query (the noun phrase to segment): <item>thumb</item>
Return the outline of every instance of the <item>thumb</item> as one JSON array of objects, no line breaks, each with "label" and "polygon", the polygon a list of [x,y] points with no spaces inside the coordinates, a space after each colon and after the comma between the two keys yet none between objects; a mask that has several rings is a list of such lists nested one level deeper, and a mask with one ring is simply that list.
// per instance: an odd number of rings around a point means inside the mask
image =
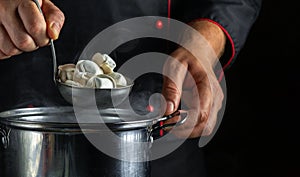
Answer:
[{"label": "thumb", "polygon": [[162,93],[166,101],[165,106],[166,110],[165,111],[165,115],[168,115],[172,113],[176,110],[178,109],[179,104],[181,95],[181,91],[172,80],[164,76],[164,80]]},{"label": "thumb", "polygon": [[187,70],[187,69],[186,65],[185,65],[174,58],[169,58],[171,59],[168,59],[164,66],[163,73],[164,77],[163,84],[162,93],[166,101],[166,109],[165,114],[168,115],[172,113],[177,110],[179,105],[182,91],[183,80],[184,81]]},{"label": "thumb", "polygon": [[65,17],[62,11],[57,7],[49,0],[44,0],[43,3],[42,9],[46,20],[47,26],[47,33],[50,38],[55,40],[58,39],[59,35],[65,20]]}]

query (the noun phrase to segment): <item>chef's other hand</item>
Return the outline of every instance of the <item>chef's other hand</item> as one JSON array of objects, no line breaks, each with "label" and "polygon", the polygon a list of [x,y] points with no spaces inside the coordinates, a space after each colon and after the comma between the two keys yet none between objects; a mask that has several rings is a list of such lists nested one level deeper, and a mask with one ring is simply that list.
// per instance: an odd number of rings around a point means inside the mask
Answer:
[{"label": "chef's other hand", "polygon": [[23,52],[27,52],[35,50],[39,47],[47,46],[49,42],[49,38],[56,40],[58,38],[59,34],[64,22],[65,17],[63,13],[49,0],[39,0],[43,12],[46,18],[43,17],[34,1],[32,0],[0,0],[0,59],[8,58],[12,56],[17,55]]},{"label": "chef's other hand", "polygon": [[[178,109],[180,102],[186,106],[188,110],[188,118],[184,123],[171,131],[180,138],[194,138],[211,134],[217,119],[217,112],[221,109],[224,96],[220,85],[214,73],[213,69],[218,59],[222,54],[225,46],[226,38],[222,30],[216,25],[208,21],[198,21],[191,23],[191,26],[205,38],[209,44],[199,40],[192,34],[187,35],[188,37],[184,39],[184,42],[188,48],[192,53],[182,47],[179,48],[173,52],[164,66],[164,75],[163,94],[166,100],[166,110],[165,114],[167,115]],[[166,123],[174,123],[178,121],[180,117],[176,117],[165,122]],[[211,55],[208,51],[214,51]]]}]

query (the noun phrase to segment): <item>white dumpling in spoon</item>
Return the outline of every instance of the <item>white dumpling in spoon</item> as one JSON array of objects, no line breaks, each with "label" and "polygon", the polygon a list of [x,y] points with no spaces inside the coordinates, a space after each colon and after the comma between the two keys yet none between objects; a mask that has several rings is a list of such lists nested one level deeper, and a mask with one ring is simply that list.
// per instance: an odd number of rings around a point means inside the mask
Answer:
[{"label": "white dumpling in spoon", "polygon": [[100,53],[98,52],[94,54],[92,58],[92,61],[96,63],[100,68],[102,63],[103,64],[104,63],[106,58]]},{"label": "white dumpling in spoon", "polygon": [[108,55],[107,54],[95,53],[92,58],[93,63],[94,62],[103,70],[104,74],[108,74],[113,72],[113,71],[116,66],[116,64],[114,60]]},{"label": "white dumpling in spoon", "polygon": [[127,86],[127,81],[125,77],[120,73],[116,72],[111,72],[113,73],[107,74],[110,76],[114,79],[117,85],[117,87],[122,87]]},{"label": "white dumpling in spoon", "polygon": [[107,75],[102,74],[100,75],[94,76],[89,79],[86,84],[86,87],[94,88],[107,89],[115,88],[116,87],[116,83],[115,83],[114,79]]},{"label": "white dumpling in spoon", "polygon": [[91,73],[89,74],[96,75],[102,74],[104,73],[102,69],[94,62],[89,60],[80,60],[76,65],[76,70],[80,72]]},{"label": "white dumpling in spoon", "polygon": [[60,65],[58,68],[58,78],[59,78],[61,82],[66,82],[66,80],[73,80],[73,77],[75,69],[75,64],[63,64],[65,65]]},{"label": "white dumpling in spoon", "polygon": [[82,87],[84,86],[79,83],[72,80],[66,80],[65,83],[66,84],[70,86],[81,87]]},{"label": "white dumpling in spoon", "polygon": [[77,70],[75,70],[74,74],[73,81],[77,82],[82,85],[85,86],[87,82],[90,78],[94,76],[93,74],[85,72],[80,72]]}]

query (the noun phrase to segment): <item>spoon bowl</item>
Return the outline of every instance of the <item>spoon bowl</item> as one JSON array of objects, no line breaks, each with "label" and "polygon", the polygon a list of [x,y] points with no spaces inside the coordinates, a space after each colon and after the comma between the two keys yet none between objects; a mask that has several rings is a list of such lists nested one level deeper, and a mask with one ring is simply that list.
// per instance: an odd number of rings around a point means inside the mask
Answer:
[{"label": "spoon bowl", "polygon": [[61,94],[64,99],[70,104],[82,107],[87,107],[87,108],[95,105],[100,109],[112,107],[115,107],[121,104],[128,96],[133,86],[133,83],[130,79],[126,78],[128,85],[123,87],[113,88],[109,89],[89,88],[71,86],[61,82],[58,80],[56,80],[56,83]]}]

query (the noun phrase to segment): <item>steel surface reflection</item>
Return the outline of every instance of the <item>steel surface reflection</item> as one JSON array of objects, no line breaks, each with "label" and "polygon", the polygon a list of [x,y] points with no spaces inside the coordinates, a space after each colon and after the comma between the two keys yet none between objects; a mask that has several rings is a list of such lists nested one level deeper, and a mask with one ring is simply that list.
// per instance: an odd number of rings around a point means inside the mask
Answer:
[{"label": "steel surface reflection", "polygon": [[[150,165],[148,161],[142,162],[131,162],[118,160],[103,153],[91,144],[76,123],[74,115],[69,108],[35,108],[29,109],[22,110],[16,110],[0,114],[0,139],[6,140],[0,144],[0,153],[3,158],[0,161],[1,166],[0,177],[80,177],[103,176],[134,177],[146,177],[150,176]],[[123,141],[112,141],[110,148],[113,148],[114,152],[124,157],[134,159],[131,161],[136,161],[149,158],[149,150],[151,142],[143,144],[143,146],[138,146],[134,143],[127,142],[148,142],[151,133],[149,128],[143,124],[130,128],[121,126],[117,129],[113,126],[117,130],[113,132]],[[95,138],[100,139],[107,136],[107,131],[91,131],[90,134]]]}]

